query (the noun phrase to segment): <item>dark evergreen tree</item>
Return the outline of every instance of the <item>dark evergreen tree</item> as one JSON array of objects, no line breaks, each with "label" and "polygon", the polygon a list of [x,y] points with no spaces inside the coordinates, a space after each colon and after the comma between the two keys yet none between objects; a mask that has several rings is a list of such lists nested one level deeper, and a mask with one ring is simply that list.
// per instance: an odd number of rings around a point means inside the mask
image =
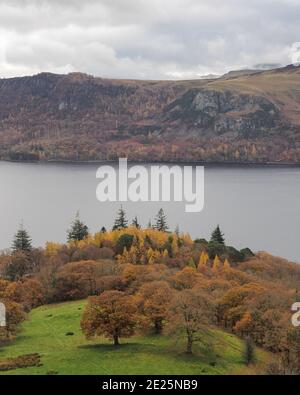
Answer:
[{"label": "dark evergreen tree", "polygon": [[156,219],[155,228],[160,231],[162,231],[164,232],[168,230],[168,228],[166,216],[164,213],[163,209],[161,208],[158,213],[156,217]]},{"label": "dark evergreen tree", "polygon": [[142,228],[141,227],[139,223],[138,222],[137,216],[136,215],[132,221],[132,225],[138,229]]},{"label": "dark evergreen tree", "polygon": [[132,235],[127,234],[123,234],[118,240],[116,244],[115,250],[117,255],[122,255],[125,247],[127,251],[129,251],[132,245],[134,240],[134,236]]},{"label": "dark evergreen tree", "polygon": [[214,231],[212,233],[210,241],[213,242],[225,245],[225,240],[224,235],[221,231],[219,225],[218,225]]},{"label": "dark evergreen tree", "polygon": [[88,235],[88,227],[81,221],[79,217],[79,213],[77,213],[75,218],[71,226],[71,228],[68,232],[67,236],[68,242],[73,241],[80,241],[87,237]]},{"label": "dark evergreen tree", "polygon": [[104,226],[102,227],[100,232],[102,233],[106,233],[107,231],[105,227]]},{"label": "dark evergreen tree", "polygon": [[12,245],[12,249],[14,253],[22,251],[25,252],[30,252],[32,249],[32,241],[28,233],[24,228],[23,224],[21,223],[20,227],[16,234],[15,233],[14,239]]},{"label": "dark evergreen tree", "polygon": [[128,222],[126,218],[126,214],[124,209],[123,211],[122,205],[118,212],[117,217],[115,220],[114,227],[113,225],[113,230],[124,229],[122,228],[127,228]]}]

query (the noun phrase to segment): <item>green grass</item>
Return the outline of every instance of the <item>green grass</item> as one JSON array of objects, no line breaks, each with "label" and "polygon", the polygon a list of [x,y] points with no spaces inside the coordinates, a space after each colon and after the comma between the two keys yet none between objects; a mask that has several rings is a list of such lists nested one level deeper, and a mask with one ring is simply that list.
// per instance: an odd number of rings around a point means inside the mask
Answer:
[{"label": "green grass", "polygon": [[[122,345],[116,348],[103,338],[99,338],[95,341],[87,341],[82,334],[80,328],[80,321],[85,301],[80,301],[40,307],[30,313],[28,319],[23,325],[22,330],[14,342],[0,349],[0,360],[30,353],[37,353],[41,355],[42,366],[18,369],[4,373],[7,374],[46,374],[50,372],[56,372],[60,374],[247,374],[262,372],[271,355],[259,350],[257,353],[258,361],[255,367],[246,367],[242,361],[243,344],[236,336],[217,330],[210,331],[205,340],[210,342],[213,347],[205,347],[195,346],[194,356],[189,356],[184,353],[184,339],[177,339],[164,336],[136,336],[130,339],[121,339]],[[66,336],[66,332],[74,332],[74,336]]]}]

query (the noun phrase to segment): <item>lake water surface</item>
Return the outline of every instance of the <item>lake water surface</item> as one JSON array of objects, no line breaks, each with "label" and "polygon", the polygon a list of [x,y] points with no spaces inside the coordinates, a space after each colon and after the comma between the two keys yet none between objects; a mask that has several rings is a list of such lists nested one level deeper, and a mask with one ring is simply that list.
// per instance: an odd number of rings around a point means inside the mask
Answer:
[{"label": "lake water surface", "polygon": [[[193,238],[200,237],[207,238],[218,223],[225,234],[227,244],[238,248],[249,247],[255,251],[262,250],[300,262],[300,167],[215,167],[205,167],[205,209],[199,213],[184,213],[184,203],[123,203],[129,219],[136,215],[142,225],[146,225],[150,218],[154,218],[160,207],[164,208],[168,218],[169,228],[174,229],[178,223],[181,231],[188,231]],[[111,228],[120,203],[100,203],[96,198],[96,188],[99,181],[95,178],[98,165],[45,164],[32,164],[0,162],[0,180],[1,184],[0,203],[0,250],[9,247],[14,234],[22,219],[33,240],[35,246],[43,246],[46,240],[62,242],[66,241],[66,231],[78,209],[82,219],[86,222],[93,233],[103,226]]]}]

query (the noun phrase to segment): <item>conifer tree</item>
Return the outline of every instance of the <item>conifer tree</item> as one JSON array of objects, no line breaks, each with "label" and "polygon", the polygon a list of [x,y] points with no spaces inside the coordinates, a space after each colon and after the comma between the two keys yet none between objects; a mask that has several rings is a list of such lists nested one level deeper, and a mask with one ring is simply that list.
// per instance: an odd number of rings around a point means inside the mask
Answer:
[{"label": "conifer tree", "polygon": [[223,267],[225,269],[230,269],[231,267],[229,262],[227,258],[226,258],[224,262]]},{"label": "conifer tree", "polygon": [[103,226],[100,231],[102,233],[106,233],[107,231],[105,227]]},{"label": "conifer tree", "polygon": [[194,260],[191,256],[188,261],[188,265],[187,266],[192,268],[196,268],[196,265]]},{"label": "conifer tree", "polygon": [[215,272],[219,270],[221,263],[220,259],[219,259],[218,255],[216,255],[213,262],[212,270]]},{"label": "conifer tree", "polygon": [[20,227],[16,234],[15,233],[14,239],[12,245],[12,249],[14,253],[22,251],[25,252],[30,252],[32,249],[32,241],[28,233],[24,228],[23,223],[21,223]]},{"label": "conifer tree", "polygon": [[139,223],[138,222],[137,216],[136,215],[132,221],[132,225],[138,229],[142,228],[141,227]]},{"label": "conifer tree", "polygon": [[214,231],[212,233],[210,241],[213,242],[225,245],[225,240],[224,235],[221,231],[219,225],[218,225]]},{"label": "conifer tree", "polygon": [[178,253],[179,249],[178,244],[178,237],[176,233],[174,233],[172,239],[171,247],[172,253],[173,257],[174,256]]},{"label": "conifer tree", "polygon": [[161,208],[158,213],[156,217],[156,221],[155,228],[160,231],[165,232],[169,229],[168,228],[166,216],[164,213],[163,209]]},{"label": "conifer tree", "polygon": [[[147,256],[148,262],[149,263],[152,263],[154,252],[154,250],[150,247],[147,252]],[[151,262],[150,261],[151,259]]]},{"label": "conifer tree", "polygon": [[113,230],[118,230],[122,229],[127,228],[128,224],[128,222],[126,218],[126,213],[122,206],[121,206],[119,210],[118,211],[113,228]]},{"label": "conifer tree", "polygon": [[73,222],[72,223],[70,231],[69,229],[67,235],[68,242],[75,241],[80,241],[84,239],[88,236],[88,227],[80,220],[79,216],[79,212],[77,212],[76,216]]},{"label": "conifer tree", "polygon": [[207,262],[209,258],[207,253],[204,251],[202,251],[199,259],[198,267],[200,270],[204,270],[206,267]]}]

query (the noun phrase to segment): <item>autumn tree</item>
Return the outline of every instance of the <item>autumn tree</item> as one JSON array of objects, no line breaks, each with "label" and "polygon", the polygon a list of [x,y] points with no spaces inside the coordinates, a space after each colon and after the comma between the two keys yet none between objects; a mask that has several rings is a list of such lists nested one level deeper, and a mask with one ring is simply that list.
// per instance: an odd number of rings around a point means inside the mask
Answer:
[{"label": "autumn tree", "polygon": [[196,269],[196,267],[197,267],[193,258],[194,257],[190,257],[188,260],[187,266],[192,268]]},{"label": "autumn tree", "polygon": [[12,250],[14,253],[19,252],[30,252],[32,249],[32,241],[28,233],[24,227],[22,222],[20,226],[20,227],[16,234],[15,233],[14,239],[12,245]]},{"label": "autumn tree", "polygon": [[221,266],[221,262],[218,256],[219,255],[216,255],[213,262],[212,270],[213,272],[217,272],[220,268]]},{"label": "autumn tree", "polygon": [[206,266],[209,259],[209,258],[208,254],[204,251],[202,251],[200,255],[198,266],[198,270],[204,272],[206,270]]},{"label": "autumn tree", "polygon": [[169,285],[166,281],[153,281],[142,286],[139,291],[140,303],[140,309],[143,315],[145,315],[147,319],[154,328],[156,334],[160,334],[162,331],[164,323],[166,320],[173,293]]},{"label": "autumn tree", "polygon": [[225,240],[224,235],[221,231],[219,225],[217,225],[216,229],[212,232],[210,241],[213,242],[220,244],[225,244]]},{"label": "autumn tree", "polygon": [[54,275],[54,280],[55,288],[53,291],[53,298],[57,301],[61,301],[83,299],[89,296],[98,295],[101,291],[108,290],[109,285],[112,288],[116,287],[119,280],[116,271],[116,265],[112,260],[100,259],[96,261],[88,260],[68,263],[59,268]]},{"label": "autumn tree", "polygon": [[168,229],[167,221],[166,216],[163,209],[161,208],[158,213],[155,220],[156,220],[155,224],[155,228],[159,231],[166,232]]},{"label": "autumn tree", "polygon": [[286,343],[283,351],[281,357],[281,365],[283,370],[285,374],[293,374],[300,375],[300,332],[298,328],[293,328],[288,331],[286,338]]},{"label": "autumn tree", "polygon": [[32,271],[32,262],[28,253],[29,252],[21,251],[16,251],[12,256],[9,262],[6,264],[4,272],[4,277],[12,281],[20,280],[22,277],[26,275]]},{"label": "autumn tree", "polygon": [[204,334],[207,330],[209,325],[213,323],[214,317],[214,308],[213,304],[206,293],[205,293],[199,289],[186,289],[177,293],[171,305],[168,320],[169,318],[169,330],[172,332],[184,333],[186,337],[186,353],[192,354],[192,347],[195,342],[203,342]]},{"label": "autumn tree", "polygon": [[231,266],[227,258],[226,258],[223,265],[223,269],[226,270],[230,269],[231,267]]},{"label": "autumn tree", "polygon": [[125,211],[122,206],[121,206],[117,214],[117,216],[114,223],[113,230],[117,230],[125,228],[127,228],[128,224],[128,222],[126,218],[126,214]]},{"label": "autumn tree", "polygon": [[171,245],[172,256],[176,256],[179,250],[179,243],[178,236],[176,232],[174,232],[172,236],[172,240]]},{"label": "autumn tree", "polygon": [[186,266],[188,267],[185,267],[181,270],[176,272],[171,278],[174,288],[180,290],[192,288],[202,276],[194,267]]},{"label": "autumn tree", "polygon": [[84,239],[88,236],[88,229],[87,225],[82,222],[79,217],[79,213],[77,212],[76,216],[72,224],[67,236],[68,242],[75,241],[80,241]]},{"label": "autumn tree", "polygon": [[88,304],[84,312],[81,323],[81,327],[84,334],[89,338],[102,335],[110,339],[113,339],[114,345],[119,345],[119,338],[124,337],[129,337],[134,334],[134,330],[137,324],[137,306],[134,297],[126,295],[124,292],[111,290],[103,292],[100,296],[90,297],[88,300]]},{"label": "autumn tree", "polygon": [[17,302],[23,306],[25,311],[29,311],[33,308],[39,306],[43,304],[45,300],[45,291],[41,282],[35,278],[29,278],[24,281],[20,281],[14,282],[10,281],[6,289],[4,294],[5,298],[11,301]]},{"label": "autumn tree", "polygon": [[14,302],[7,299],[2,300],[5,306],[6,325],[0,328],[0,342],[2,341],[4,342],[9,340],[16,335],[18,331],[20,323],[26,318],[25,314],[22,307],[19,303]]}]

